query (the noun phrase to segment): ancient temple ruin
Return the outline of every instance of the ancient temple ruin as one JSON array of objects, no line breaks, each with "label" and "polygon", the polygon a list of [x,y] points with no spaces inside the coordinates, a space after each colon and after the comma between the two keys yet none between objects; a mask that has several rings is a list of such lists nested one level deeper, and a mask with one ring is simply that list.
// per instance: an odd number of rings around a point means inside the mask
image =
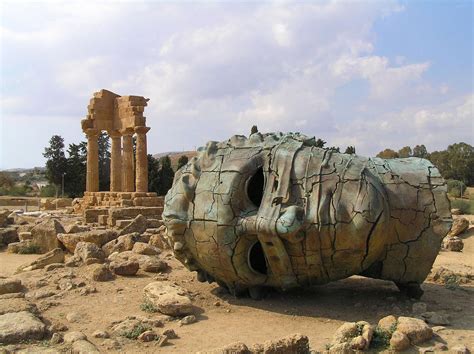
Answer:
[{"label": "ancient temple ruin", "polygon": [[[87,135],[87,166],[86,189],[82,203],[82,208],[99,207],[157,207],[162,205],[161,199],[154,193],[148,192],[147,133],[150,129],[146,124],[146,119],[144,115],[144,110],[149,99],[139,96],[120,96],[110,91],[102,89],[94,94],[90,101],[86,118],[81,121],[82,130]],[[99,174],[98,135],[105,130],[111,139],[110,191],[99,191]],[[133,138],[134,134],[136,138],[135,155],[133,147]]]}]

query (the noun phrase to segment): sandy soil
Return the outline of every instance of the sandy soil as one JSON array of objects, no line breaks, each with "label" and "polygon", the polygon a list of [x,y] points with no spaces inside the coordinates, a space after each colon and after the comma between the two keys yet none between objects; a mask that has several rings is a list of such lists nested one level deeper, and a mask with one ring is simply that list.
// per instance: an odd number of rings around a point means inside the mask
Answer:
[{"label": "sandy soil", "polygon": [[[411,308],[414,301],[403,297],[391,282],[370,279],[356,276],[323,286],[296,290],[284,293],[274,292],[263,300],[258,301],[247,298],[236,298],[224,292],[215,284],[205,284],[197,282],[194,273],[190,273],[167,252],[162,255],[170,265],[172,270],[163,276],[139,272],[135,277],[121,277],[109,282],[93,282],[85,278],[83,267],[59,269],[48,272],[39,270],[13,275],[15,268],[37,257],[29,255],[14,255],[0,252],[0,276],[13,276],[21,279],[28,288],[27,299],[39,289],[52,289],[57,295],[39,300],[29,300],[37,305],[45,322],[65,324],[71,330],[83,331],[102,352],[146,353],[165,352],[190,353],[218,348],[236,341],[242,341],[248,345],[282,337],[294,333],[301,333],[308,336],[312,350],[323,351],[337,328],[345,321],[365,320],[375,325],[380,318],[390,314],[412,316]],[[192,293],[194,303],[202,309],[197,323],[180,327],[177,321],[166,322],[164,329],[173,328],[180,337],[171,341],[169,345],[159,348],[155,342],[146,343],[130,340],[122,340],[120,350],[105,349],[101,344],[104,340],[91,337],[96,329],[109,330],[111,323],[129,316],[143,316],[151,318],[160,318],[160,314],[150,314],[140,310],[143,288],[152,281],[164,279],[174,282]],[[472,350],[474,346],[474,284],[464,284],[451,291],[441,284],[426,282],[422,287],[425,293],[421,301],[427,304],[428,310],[448,314],[452,323],[439,333],[436,341],[446,342],[449,347],[463,343]],[[474,227],[462,236],[465,246],[463,253],[442,251],[435,262],[434,269],[442,266],[452,270],[473,273],[474,261]],[[87,286],[95,287],[98,292],[80,296],[80,288],[66,291],[57,291],[55,283],[66,279]],[[67,322],[66,315],[74,311],[81,316],[77,322]],[[10,306],[8,302],[26,301],[21,299],[0,300],[0,306]],[[426,347],[432,346],[435,341],[422,344]],[[42,281],[46,286],[39,288]]]}]

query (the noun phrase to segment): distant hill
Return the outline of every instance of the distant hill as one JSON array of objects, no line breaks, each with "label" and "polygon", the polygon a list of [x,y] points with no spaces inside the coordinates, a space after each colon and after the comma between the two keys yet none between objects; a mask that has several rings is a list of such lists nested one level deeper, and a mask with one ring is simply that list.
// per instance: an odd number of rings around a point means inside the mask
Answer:
[{"label": "distant hill", "polygon": [[164,156],[168,155],[170,158],[172,166],[172,168],[176,171],[178,163],[179,158],[183,155],[187,156],[189,160],[193,157],[197,155],[197,151],[184,151],[180,152],[168,152],[158,153],[153,155],[154,158],[158,159]]}]

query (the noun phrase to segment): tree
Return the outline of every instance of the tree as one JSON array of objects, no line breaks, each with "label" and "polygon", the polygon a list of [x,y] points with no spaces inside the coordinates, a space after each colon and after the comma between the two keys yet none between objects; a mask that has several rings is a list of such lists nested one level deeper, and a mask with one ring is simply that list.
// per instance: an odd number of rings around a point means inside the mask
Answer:
[{"label": "tree", "polygon": [[423,145],[416,145],[413,149],[413,155],[414,157],[427,158],[428,154],[426,147]]},{"label": "tree", "polygon": [[406,146],[404,147],[398,151],[398,154],[400,158],[406,158],[412,156],[412,150],[410,146]]},{"label": "tree", "polygon": [[436,151],[429,154],[428,158],[439,170],[442,176],[446,179],[452,179],[461,181],[467,185],[470,186],[474,185],[474,147],[464,142],[453,144],[448,146],[447,150],[441,151]]},{"label": "tree", "polygon": [[316,141],[315,146],[321,148],[323,148],[325,145],[326,143],[327,142],[321,139],[319,137]]},{"label": "tree", "polygon": [[255,125],[253,125],[251,129],[251,133],[250,133],[251,135],[258,132],[258,127]]},{"label": "tree", "polygon": [[0,171],[0,188],[9,189],[14,186],[14,181],[10,176],[8,173]]},{"label": "tree", "polygon": [[148,161],[148,189],[150,192],[154,192],[158,193],[159,191],[159,160],[155,158],[150,154],[147,155]]},{"label": "tree", "polygon": [[344,153],[347,154],[356,154],[356,150],[354,146],[348,146],[345,151]]},{"label": "tree", "polygon": [[59,187],[62,183],[63,174],[65,174],[67,169],[67,160],[64,153],[64,140],[61,136],[57,135],[53,135],[49,142],[49,147],[46,147],[43,156],[47,159],[46,166],[46,177],[50,183],[56,187],[56,196],[58,193]]},{"label": "tree", "polygon": [[110,149],[110,145],[109,136],[105,132],[101,132],[98,138],[98,144],[99,166],[99,191],[108,191],[110,187],[110,156],[111,158]]},{"label": "tree", "polygon": [[157,180],[158,188],[158,192],[157,190],[158,195],[162,196],[166,195],[166,194],[171,187],[173,182],[174,176],[174,172],[171,166],[171,161],[168,155],[160,158],[159,163],[161,167],[158,172],[158,182]]},{"label": "tree", "polygon": [[178,170],[182,167],[187,164],[189,160],[187,156],[186,155],[182,155],[178,160],[178,164],[177,168]]},{"label": "tree", "polygon": [[396,151],[387,148],[387,149],[384,150],[378,153],[376,156],[382,158],[387,159],[398,158],[399,156],[399,155]]},{"label": "tree", "polygon": [[87,142],[82,142],[79,144],[70,143],[68,150],[67,167],[67,171],[65,177],[65,190],[66,194],[70,197],[80,197],[82,196],[86,186],[86,174],[87,152]]}]

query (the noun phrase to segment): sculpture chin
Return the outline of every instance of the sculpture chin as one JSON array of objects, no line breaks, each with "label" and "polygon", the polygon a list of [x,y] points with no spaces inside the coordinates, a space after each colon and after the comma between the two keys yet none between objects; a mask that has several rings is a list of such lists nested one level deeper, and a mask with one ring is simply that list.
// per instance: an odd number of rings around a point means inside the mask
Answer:
[{"label": "sculpture chin", "polygon": [[298,134],[265,134],[255,133],[248,138],[235,136],[222,143],[211,142],[199,150],[199,155],[176,173],[173,185],[166,197],[163,217],[167,230],[167,236],[177,258],[189,269],[197,272],[200,281],[216,281],[237,294],[248,290],[255,295],[261,294],[261,288],[270,287],[285,289],[320,284],[357,274],[394,281],[402,290],[415,294],[429,272],[452,221],[444,181],[430,161],[416,158],[385,160],[338,153],[315,146],[315,139]]}]

